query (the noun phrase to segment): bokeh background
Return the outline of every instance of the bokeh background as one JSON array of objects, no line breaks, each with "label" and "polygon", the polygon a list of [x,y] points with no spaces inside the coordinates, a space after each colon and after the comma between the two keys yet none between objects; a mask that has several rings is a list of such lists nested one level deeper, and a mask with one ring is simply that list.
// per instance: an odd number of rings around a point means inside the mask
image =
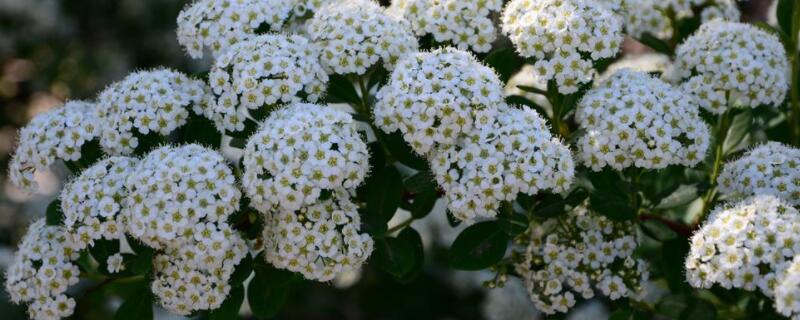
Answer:
[{"label": "bokeh background", "polygon": [[[44,214],[46,206],[57,194],[69,171],[57,165],[51,172],[39,175],[40,192],[31,195],[22,193],[6,180],[6,167],[15,147],[17,130],[37,114],[59,105],[66,100],[92,100],[100,90],[134,70],[165,66],[191,73],[204,71],[211,62],[190,60],[179,47],[174,33],[178,11],[190,1],[174,0],[0,0],[0,161],[0,239],[0,270],[4,270],[28,224]],[[505,288],[492,290],[482,289],[482,282],[492,275],[478,272],[467,273],[450,270],[443,263],[447,248],[460,230],[449,227],[444,214],[434,214],[412,225],[423,235],[427,254],[425,272],[411,284],[400,284],[369,266],[360,274],[347,275],[329,284],[303,283],[293,291],[279,317],[283,319],[535,319],[540,318],[528,299],[526,291],[518,281],[510,280]],[[101,294],[80,296],[92,283],[81,283],[74,289],[78,306],[74,319],[109,319],[119,302],[114,296]],[[744,20],[769,22],[775,15],[771,0],[738,1]],[[604,319],[609,311],[601,300],[584,304],[569,315],[567,319]],[[24,308],[11,304],[4,290],[0,295],[0,319],[26,319]],[[647,53],[645,47],[627,40],[623,54],[630,57]],[[159,319],[174,319],[163,311],[156,314]]]}]

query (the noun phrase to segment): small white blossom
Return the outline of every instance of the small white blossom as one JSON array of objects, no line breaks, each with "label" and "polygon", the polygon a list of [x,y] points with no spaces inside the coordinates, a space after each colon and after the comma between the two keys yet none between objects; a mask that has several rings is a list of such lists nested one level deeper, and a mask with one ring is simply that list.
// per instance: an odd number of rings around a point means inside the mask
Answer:
[{"label": "small white blossom", "polygon": [[16,186],[27,192],[35,192],[38,188],[34,180],[34,176],[36,172],[47,170],[58,159],[66,161],[76,161],[80,159],[82,146],[100,136],[100,129],[95,111],[96,104],[79,101],[69,101],[63,105],[37,115],[24,127],[19,132],[19,139],[17,149],[9,164],[9,179]]},{"label": "small white blossom", "polygon": [[741,15],[734,0],[625,0],[623,7],[626,33],[634,37],[639,38],[645,34],[649,34],[659,39],[670,40],[675,32],[667,12],[673,12],[676,19],[689,18],[695,16],[695,8],[703,8],[700,12],[700,22],[704,23],[716,19],[720,19],[728,21],[739,21]]},{"label": "small white blossom", "polygon": [[253,207],[266,214],[274,208],[292,211],[317,202],[322,193],[344,188],[351,189],[361,185],[369,169],[369,154],[366,143],[362,139],[350,114],[325,106],[301,103],[275,111],[264,122],[259,132],[251,137],[246,146],[243,159],[244,171],[242,183]]},{"label": "small white blossom", "polygon": [[394,65],[403,57],[416,51],[418,47],[417,41],[406,20],[389,14],[373,0],[345,0],[330,3],[319,10],[308,23],[308,32],[312,41],[320,45],[322,50],[321,61],[328,73],[345,74],[363,74],[371,67],[381,61],[383,66],[388,70],[392,70]]},{"label": "small white blossom", "polygon": [[762,195],[772,195],[790,203],[795,206],[800,206],[800,149],[787,146],[777,142],[768,142],[749,151],[737,160],[726,163],[717,180],[721,193],[739,196]]},{"label": "small white blossom", "polygon": [[777,106],[783,101],[789,85],[788,79],[789,69],[788,59],[781,41],[771,33],[747,24],[715,20],[704,24],[692,35],[685,40],[676,50],[675,62],[664,76],[671,81],[680,84],[681,88],[692,95],[703,108],[715,114],[721,114],[730,108],[740,106],[755,108],[761,105]]},{"label": "small white blossom", "polygon": [[621,69],[604,81],[598,87],[587,92],[578,104],[575,119],[587,133],[579,139],[580,156],[585,165],[597,172],[607,165],[619,171],[630,166],[651,169],[658,169],[673,165],[694,166],[704,158],[709,145],[709,129],[700,116],[699,109],[688,95],[645,73]]},{"label": "small white blossom", "polygon": [[796,320],[800,318],[800,256],[798,256],[793,259],[792,263],[783,276],[780,277],[775,288],[775,306],[776,310],[785,316]]},{"label": "small white blossom", "polygon": [[122,255],[119,253],[118,253],[108,256],[106,264],[107,264],[107,271],[110,273],[117,273],[121,271],[125,270],[125,266],[123,263],[124,260]]},{"label": "small white blossom", "polygon": [[502,30],[511,40],[521,56],[535,58],[534,70],[542,80],[554,80],[560,93],[567,94],[577,92],[580,86],[590,82],[596,72],[593,66],[593,62],[615,56],[622,45],[622,20],[608,8],[595,0],[511,0],[503,11],[502,20]]},{"label": "small white blossom", "polygon": [[153,133],[164,136],[186,123],[190,107],[201,102],[205,94],[205,86],[202,81],[193,79],[179,72],[170,69],[163,68],[147,71],[141,71],[129,74],[124,80],[112,84],[98,95],[98,109],[102,126],[101,145],[106,152],[115,155],[132,153],[138,145],[140,137]]}]

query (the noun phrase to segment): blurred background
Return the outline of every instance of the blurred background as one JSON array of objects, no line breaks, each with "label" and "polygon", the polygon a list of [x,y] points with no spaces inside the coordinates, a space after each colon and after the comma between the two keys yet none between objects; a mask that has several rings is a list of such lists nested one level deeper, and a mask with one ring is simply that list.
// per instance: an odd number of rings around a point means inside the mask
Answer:
[{"label": "blurred background", "polygon": [[[46,206],[57,194],[68,171],[55,165],[51,172],[37,176],[41,189],[37,194],[27,195],[13,187],[5,176],[8,161],[15,148],[17,130],[37,114],[59,105],[66,100],[90,100],[107,85],[134,70],[165,66],[189,73],[204,71],[210,61],[193,61],[184,54],[175,38],[176,18],[181,8],[190,1],[179,0],[0,0],[0,161],[0,249],[0,271],[9,264],[17,243],[31,221],[44,215]],[[486,290],[480,285],[492,275],[480,273],[455,272],[444,267],[444,251],[460,231],[450,227],[443,214],[432,214],[413,225],[423,236],[428,255],[424,273],[412,283],[402,285],[367,265],[362,273],[341,277],[331,284],[304,283],[293,291],[279,318],[290,319],[538,319],[521,283],[511,279],[504,289]],[[82,283],[76,289],[78,305],[74,319],[107,319],[120,301],[103,295],[80,297],[80,289],[92,285]],[[744,21],[775,21],[772,0],[738,1]],[[609,312],[602,302],[588,302],[576,310],[568,319],[603,319]],[[24,308],[10,304],[4,290],[0,295],[0,319],[26,319]],[[623,54],[631,56],[647,53],[643,46],[628,40]],[[157,312],[160,319],[174,318],[163,312]]]}]

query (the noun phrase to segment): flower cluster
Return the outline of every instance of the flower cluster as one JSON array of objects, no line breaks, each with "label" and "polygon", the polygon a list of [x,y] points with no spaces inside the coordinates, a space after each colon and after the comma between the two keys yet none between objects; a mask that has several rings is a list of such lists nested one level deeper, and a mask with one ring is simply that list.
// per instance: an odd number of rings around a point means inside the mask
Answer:
[{"label": "flower cluster", "polygon": [[503,1],[499,0],[394,0],[391,5],[389,11],[402,16],[411,23],[411,27],[418,37],[430,33],[437,42],[449,42],[463,50],[470,48],[476,52],[488,52],[496,37],[496,29],[490,15],[501,10]]},{"label": "flower cluster", "polygon": [[675,62],[665,76],[672,81],[680,84],[683,89],[691,94],[704,109],[716,114],[721,114],[733,106],[756,107],[760,105],[776,106],[782,102],[788,88],[788,59],[782,43],[775,35],[747,24],[715,20],[702,25],[696,33],[686,39],[676,50]]},{"label": "flower cluster", "polygon": [[348,199],[349,193],[340,191],[333,194],[329,199],[320,201],[296,210],[278,210],[267,216],[263,235],[266,260],[276,267],[303,274],[305,278],[320,281],[330,281],[338,274],[360,269],[373,250],[373,240],[365,233],[358,233],[361,224],[357,206]]},{"label": "flower cluster", "polygon": [[786,270],[783,276],[780,277],[774,290],[775,300],[775,306],[776,310],[785,316],[794,319],[800,318],[800,256],[797,256]]},{"label": "flower cluster", "polygon": [[94,240],[103,239],[109,240],[122,238],[124,232],[124,224],[122,220],[122,216],[117,214],[121,211],[120,203],[127,195],[127,191],[124,187],[125,180],[132,173],[138,160],[133,158],[123,157],[110,157],[98,162],[82,172],[80,176],[66,184],[60,196],[64,222],[68,234],[79,250],[94,245]]},{"label": "flower cluster", "polygon": [[78,251],[67,238],[63,227],[47,226],[44,219],[40,219],[32,224],[23,238],[12,263],[7,270],[5,281],[5,289],[9,293],[12,303],[28,303],[28,312],[30,319],[55,319],[66,318],[72,314],[76,304],[74,299],[65,295],[68,287],[78,283],[80,271],[77,265],[71,263],[79,256]]},{"label": "flower cluster", "polygon": [[209,95],[209,101],[195,111],[213,120],[220,131],[243,131],[250,110],[300,101],[317,101],[324,92],[329,78],[319,62],[319,53],[317,47],[301,36],[273,35],[261,35],[234,45],[217,59],[209,75],[209,82],[214,96]]},{"label": "flower cluster", "polygon": [[100,136],[100,129],[95,112],[96,105],[80,101],[70,101],[59,107],[37,115],[19,132],[19,140],[17,149],[9,165],[9,178],[14,185],[27,192],[32,192],[38,189],[34,180],[35,172],[47,170],[58,158],[65,161],[75,161],[80,160],[82,145]]},{"label": "flower cluster", "polygon": [[630,166],[651,169],[658,169],[673,165],[693,166],[703,159],[709,145],[709,129],[699,115],[699,109],[687,95],[665,83],[645,73],[622,69],[615,73],[597,87],[589,91],[578,104],[575,119],[587,133],[579,139],[580,156],[583,162],[597,172],[607,165],[619,171]]},{"label": "flower cluster", "polygon": [[98,97],[98,110],[102,127],[102,134],[100,142],[105,151],[111,154],[131,154],[139,144],[139,137],[153,133],[166,135],[187,122],[189,106],[201,103],[205,93],[205,84],[201,81],[193,79],[179,72],[169,69],[161,68],[148,71],[141,71],[129,74],[126,78],[109,86]]},{"label": "flower cluster", "polygon": [[592,212],[583,205],[573,209],[565,216],[548,220],[531,230],[531,240],[526,252],[524,262],[517,265],[517,271],[521,274],[535,307],[546,314],[565,313],[576,304],[576,299],[591,299],[598,291],[613,301],[622,298],[638,299],[644,295],[643,285],[649,278],[646,262],[632,257],[634,250],[638,247],[639,243],[635,225],[630,222],[615,222]]},{"label": "flower cluster", "polygon": [[473,132],[478,125],[490,123],[495,115],[498,102],[503,100],[503,85],[494,71],[478,62],[470,53],[452,48],[446,48],[428,52],[415,53],[400,62],[397,69],[391,73],[388,83],[377,94],[377,101],[374,111],[376,125],[388,133],[399,129],[413,150],[422,155],[428,154],[433,147],[452,145],[462,134]]},{"label": "flower cluster", "polygon": [[320,45],[322,50],[321,61],[329,73],[346,74],[363,74],[372,66],[381,61],[387,70],[392,70],[397,61],[407,55],[416,51],[418,47],[417,41],[408,24],[404,19],[389,14],[372,0],[346,0],[348,1],[333,2],[319,10],[308,23],[308,32],[312,41]]},{"label": "flower cluster", "polygon": [[574,176],[574,165],[569,149],[551,135],[543,119],[534,111],[526,107],[519,109],[503,105],[499,109],[496,121],[467,135],[455,144],[433,149],[430,159],[431,169],[438,183],[443,189],[448,200],[448,208],[456,218],[467,221],[473,221],[477,218],[494,217],[502,201],[513,201],[519,193],[533,195],[542,190],[548,189],[554,192],[561,192],[568,188]]},{"label": "flower cluster", "polygon": [[784,200],[795,206],[800,206],[800,149],[790,147],[777,142],[769,142],[753,149],[744,154],[740,159],[726,163],[717,180],[721,193],[739,196],[761,195],[763,194],[775,196]]},{"label": "flower cluster", "polygon": [[624,7],[625,28],[627,33],[632,36],[638,38],[645,34],[649,34],[660,39],[669,39],[673,36],[674,30],[667,11],[674,13],[676,19],[695,16],[694,8],[701,7],[700,18],[701,24],[716,19],[731,21],[739,21],[741,15],[734,0],[626,0]]},{"label": "flower cluster", "polygon": [[800,212],[781,200],[769,195],[760,195],[746,199],[741,202],[721,205],[714,210],[700,229],[692,238],[690,251],[685,263],[687,282],[694,287],[709,288],[716,284],[726,289],[739,288],[752,291],[758,288],[767,296],[771,296],[777,279],[788,266],[791,261],[800,251]]},{"label": "flower cluster", "polygon": [[542,80],[555,80],[559,93],[568,94],[576,92],[581,85],[591,81],[595,73],[593,62],[615,56],[622,44],[622,20],[609,9],[594,0],[511,0],[502,14],[502,30],[513,42],[521,56],[535,58],[534,70]]},{"label": "flower cluster", "polygon": [[369,169],[369,153],[365,143],[356,129],[355,123],[350,114],[329,107],[312,104],[299,103],[273,112],[255,135],[250,138],[246,145],[243,160],[244,170],[242,184],[252,206],[265,214],[275,209],[279,211],[294,211],[317,202],[323,192],[355,188],[363,182]]}]

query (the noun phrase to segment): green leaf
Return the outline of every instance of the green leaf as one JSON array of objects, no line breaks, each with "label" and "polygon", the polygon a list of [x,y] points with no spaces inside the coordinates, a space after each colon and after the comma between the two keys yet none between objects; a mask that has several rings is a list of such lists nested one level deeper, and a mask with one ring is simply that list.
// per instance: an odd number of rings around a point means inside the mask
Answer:
[{"label": "green leaf", "polygon": [[614,312],[609,316],[608,320],[626,320],[633,319],[633,311],[629,309],[625,308],[626,309],[619,309]]},{"label": "green leaf", "polygon": [[656,209],[669,209],[679,207],[685,205],[698,198],[698,189],[694,186],[688,186],[685,185],[681,186],[671,194],[665,197],[657,204]]},{"label": "green leaf", "polygon": [[327,95],[327,101],[335,103],[347,103],[355,105],[359,105],[361,103],[361,99],[352,82],[344,76],[336,74],[329,75],[329,81]]},{"label": "green leaf", "polygon": [[191,111],[187,121],[187,123],[179,129],[180,142],[185,143],[196,143],[215,148],[220,146],[222,138],[222,134],[217,129],[212,121]]},{"label": "green leaf", "polygon": [[376,131],[376,135],[386,147],[391,155],[394,159],[407,166],[420,171],[430,171],[427,161],[423,158],[415,153],[405,141],[399,131],[394,132],[390,134],[386,134],[381,131]]},{"label": "green leaf", "polygon": [[389,237],[376,240],[375,249],[370,259],[374,262],[379,269],[399,279],[405,276],[414,268],[415,262],[415,249],[413,244],[404,238],[396,238]]},{"label": "green leaf", "polygon": [[454,228],[461,224],[461,220],[455,217],[449,209],[446,210],[446,214],[447,220],[449,225]]},{"label": "green leaf", "polygon": [[60,199],[57,198],[51,202],[48,206],[46,210],[46,224],[52,226],[59,226],[63,224],[64,214],[61,208],[61,204]]},{"label": "green leaf", "polygon": [[119,240],[112,240],[98,239],[100,240],[95,240],[93,245],[89,248],[89,252],[95,260],[99,264],[98,269],[99,273],[108,274],[107,265],[107,261],[108,257],[112,255],[120,252],[120,245]]},{"label": "green leaf", "polygon": [[502,215],[498,218],[498,220],[501,229],[510,237],[514,237],[521,234],[527,230],[529,226],[529,221],[527,217],[523,214],[514,212],[510,214]]},{"label": "green leaf", "polygon": [[637,40],[641,43],[660,53],[664,54],[668,56],[673,56],[673,50],[668,43],[656,37],[649,33],[645,33]]},{"label": "green leaf", "polygon": [[419,219],[424,217],[428,215],[433,209],[439,197],[437,190],[432,186],[424,190],[421,191],[415,195],[410,206],[409,210],[415,219]]},{"label": "green leaf", "polygon": [[583,188],[576,188],[565,198],[558,194],[547,194],[534,205],[531,212],[535,217],[542,218],[551,218],[556,217],[566,212],[566,206],[575,207],[583,202],[590,195]]},{"label": "green leaf", "polygon": [[498,47],[493,50],[483,59],[486,64],[498,72],[500,78],[503,82],[507,82],[524,64],[525,60],[517,55],[513,47]]},{"label": "green leaf", "polygon": [[723,152],[726,156],[736,151],[746,136],[750,133],[753,126],[753,112],[748,108],[738,113],[733,119],[725,140],[723,146]]},{"label": "green leaf", "polygon": [[691,304],[690,308],[686,309],[681,315],[681,320],[712,320],[716,319],[716,310],[714,306],[710,303],[702,299],[693,299],[693,303]]},{"label": "green leaf", "polygon": [[636,218],[637,210],[631,206],[631,204],[623,199],[608,197],[604,197],[593,193],[590,198],[591,207],[598,213],[616,221],[627,221]]},{"label": "green leaf", "polygon": [[143,281],[137,284],[134,289],[130,291],[125,300],[115,313],[114,320],[153,320],[153,298],[148,281]]},{"label": "green leaf", "polygon": [[152,270],[153,264],[153,260],[154,250],[145,246],[146,250],[142,250],[136,251],[136,255],[131,259],[129,263],[129,267],[132,272],[136,274],[144,274],[148,273]]},{"label": "green leaf", "polygon": [[516,95],[510,95],[505,97],[505,102],[508,104],[513,106],[516,105],[526,106],[533,109],[543,117],[545,118],[549,117],[548,113],[543,107],[532,101],[522,96]]},{"label": "green leaf", "polygon": [[[792,30],[792,19],[795,8],[795,4],[796,0],[777,0],[778,2],[776,12],[779,27],[785,34],[790,35],[791,39],[796,39],[797,35]],[[792,41],[793,44],[796,41]]]},{"label": "green leaf", "polygon": [[397,238],[409,244],[411,248],[411,255],[412,261],[411,268],[402,276],[398,280],[402,283],[408,283],[415,279],[422,269],[424,264],[424,250],[421,237],[417,231],[410,227],[406,227],[398,234]]},{"label": "green leaf", "polygon": [[255,264],[254,268],[255,274],[248,285],[247,292],[248,301],[253,314],[259,317],[268,318],[274,317],[285,303],[289,288],[295,275],[290,272],[276,269],[266,264],[263,255],[259,255],[255,260]]},{"label": "green leaf", "polygon": [[663,224],[656,221],[648,220],[640,223],[643,232],[652,238],[661,241],[665,241],[673,239],[677,237],[676,233]]},{"label": "green leaf", "polygon": [[402,180],[400,175],[396,168],[392,166],[387,166],[373,173],[371,177],[367,179],[366,185],[370,186],[366,190],[366,195],[367,209],[370,213],[384,218],[385,222],[392,218],[400,204],[402,193]]},{"label": "green leaf", "polygon": [[492,266],[501,260],[505,255],[509,240],[508,236],[502,229],[499,222],[495,221],[487,221],[478,223],[468,227],[460,233],[451,246],[449,256],[450,265],[455,269],[466,270],[479,270]]},{"label": "green leaf", "polygon": [[236,266],[234,271],[230,278],[230,284],[234,287],[241,287],[244,281],[252,274],[253,270],[253,259],[251,255],[247,254],[245,258]]},{"label": "green leaf", "polygon": [[429,190],[430,188],[435,186],[432,175],[429,171],[420,171],[415,174],[404,179],[403,180],[403,184],[406,190],[412,193],[417,193]]},{"label": "green leaf", "polygon": [[241,149],[245,149],[246,147],[247,139],[239,138],[238,138],[235,137],[230,140],[228,145],[233,148]]},{"label": "green leaf", "polygon": [[663,271],[668,284],[671,291],[676,293],[681,292],[689,292],[690,289],[685,281],[684,272],[684,262],[689,250],[689,243],[687,239],[681,237],[662,242],[662,264],[660,265]]},{"label": "green leaf", "polygon": [[231,288],[229,295],[219,308],[214,310],[210,312],[209,317],[210,320],[224,320],[235,319],[238,317],[239,311],[244,300],[244,289],[242,286],[239,286]]}]

